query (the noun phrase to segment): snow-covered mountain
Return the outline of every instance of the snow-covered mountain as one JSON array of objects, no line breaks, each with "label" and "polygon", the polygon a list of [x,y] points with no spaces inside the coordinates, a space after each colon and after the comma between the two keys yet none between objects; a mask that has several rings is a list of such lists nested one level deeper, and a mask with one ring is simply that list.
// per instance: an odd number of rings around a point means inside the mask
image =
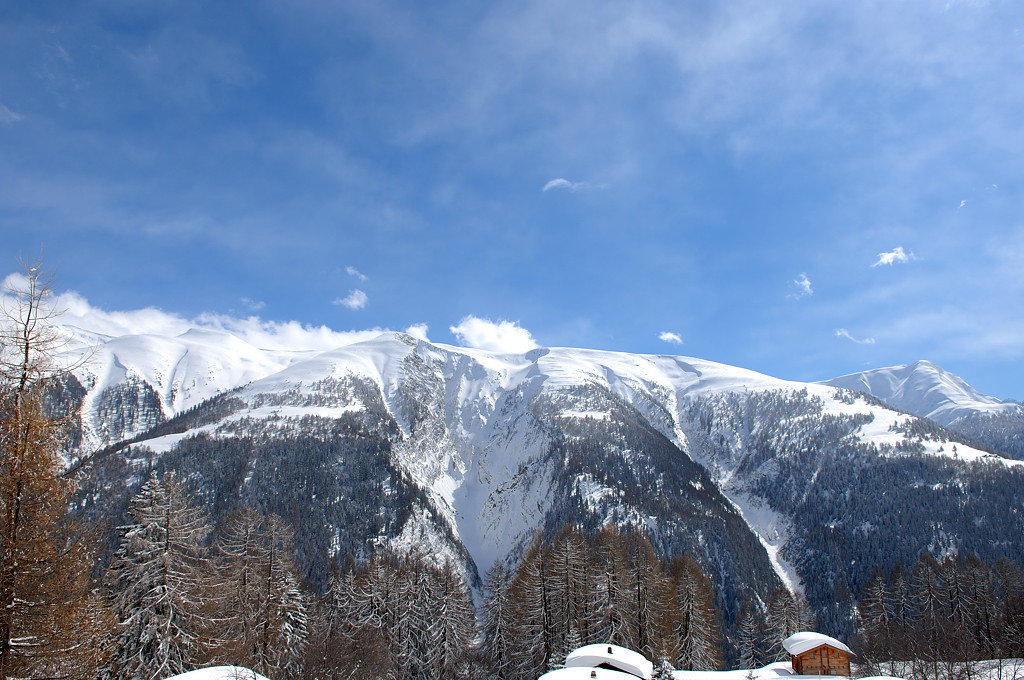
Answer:
[{"label": "snow-covered mountain", "polygon": [[471,579],[498,560],[514,560],[536,530],[554,531],[564,521],[595,528],[610,522],[644,528],[664,553],[693,553],[713,578],[728,618],[735,615],[744,597],[765,600],[779,584],[804,588],[828,631],[837,632],[847,617],[850,597],[876,564],[915,560],[919,550],[977,550],[987,556],[1020,552],[1024,502],[1019,491],[1024,465],[983,450],[934,424],[833,385],[796,383],[700,359],[549,347],[521,354],[502,354],[428,343],[397,332],[311,356],[261,350],[228,335],[203,331],[170,339],[138,336],[105,340],[78,371],[84,435],[80,454],[110,446],[89,465],[84,505],[93,515],[118,512],[112,497],[126,498],[150,466],[179,471],[218,516],[244,501],[281,514],[298,526],[300,557],[313,582],[322,582],[332,561],[387,545],[412,545],[462,564]]},{"label": "snow-covered mountain", "polygon": [[865,392],[896,408],[925,417],[947,426],[964,417],[980,413],[999,414],[1019,408],[1019,404],[1007,403],[982,394],[973,388],[961,377],[946,371],[931,362],[922,360],[915,363],[860,372],[825,381],[829,385]]},{"label": "snow-covered mountain", "polygon": [[864,392],[895,408],[930,419],[1015,458],[1024,459],[1024,408],[1020,403],[1003,401],[980,393],[959,376],[953,374],[930,362],[922,360],[911,364],[871,370],[852,374],[826,381],[825,384]]}]

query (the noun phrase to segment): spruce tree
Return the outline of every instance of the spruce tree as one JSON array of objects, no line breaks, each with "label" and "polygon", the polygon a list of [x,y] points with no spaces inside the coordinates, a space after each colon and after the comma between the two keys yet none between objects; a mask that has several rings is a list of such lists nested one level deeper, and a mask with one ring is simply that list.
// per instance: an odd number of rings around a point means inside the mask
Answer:
[{"label": "spruce tree", "polygon": [[736,632],[736,650],[740,669],[750,670],[760,666],[763,662],[765,654],[764,649],[764,635],[761,611],[749,598],[742,603],[737,621]]},{"label": "spruce tree", "polygon": [[773,593],[768,604],[766,618],[766,625],[770,646],[768,652],[768,658],[772,661],[780,661],[786,658],[787,654],[782,644],[786,638],[801,630],[802,624],[806,624],[807,610],[789,590],[784,587],[779,587]]},{"label": "spruce tree", "polygon": [[129,509],[131,523],[122,527],[122,541],[108,570],[107,580],[117,624],[114,652],[104,672],[103,677],[119,680],[148,680],[184,672],[203,654],[203,640],[199,634],[202,628],[203,596],[211,569],[201,545],[210,531],[205,511],[188,503],[184,487],[172,478],[165,486],[154,473],[131,502]]}]

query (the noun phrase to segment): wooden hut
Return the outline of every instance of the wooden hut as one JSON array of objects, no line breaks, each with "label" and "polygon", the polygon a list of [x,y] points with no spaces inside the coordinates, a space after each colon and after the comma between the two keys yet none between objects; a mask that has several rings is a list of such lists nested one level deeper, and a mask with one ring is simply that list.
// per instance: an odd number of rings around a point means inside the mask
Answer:
[{"label": "wooden hut", "polygon": [[789,637],[783,642],[783,646],[790,656],[794,672],[801,675],[828,675],[849,677],[851,673],[850,663],[852,652],[845,644],[831,637],[815,632],[799,632]]}]

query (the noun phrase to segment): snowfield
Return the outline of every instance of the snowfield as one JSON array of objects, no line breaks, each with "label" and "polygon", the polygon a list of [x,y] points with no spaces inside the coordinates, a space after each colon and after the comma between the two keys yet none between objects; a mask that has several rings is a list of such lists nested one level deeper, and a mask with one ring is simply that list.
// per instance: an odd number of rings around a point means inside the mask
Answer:
[{"label": "snowfield", "polygon": [[167,680],[269,680],[268,678],[249,669],[236,666],[216,666],[192,671],[171,677]]}]

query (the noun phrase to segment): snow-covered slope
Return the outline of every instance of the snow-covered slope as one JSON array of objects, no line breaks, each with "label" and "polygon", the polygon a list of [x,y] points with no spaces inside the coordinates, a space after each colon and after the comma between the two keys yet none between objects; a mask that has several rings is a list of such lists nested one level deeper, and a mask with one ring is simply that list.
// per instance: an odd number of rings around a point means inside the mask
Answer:
[{"label": "snow-covered slope", "polygon": [[174,676],[168,680],[268,680],[266,677],[251,670],[246,668],[235,666],[215,666],[187,672],[179,675]]},{"label": "snow-covered slope", "polygon": [[[192,329],[176,337],[170,338],[152,335],[134,335],[110,338],[85,333],[78,329],[69,329],[76,348],[66,362],[76,366],[74,374],[87,390],[83,405],[83,425],[85,446],[96,448],[131,436],[219,394],[280,371],[296,359],[296,354],[288,352],[261,350],[226,332],[201,329]],[[119,411],[116,417],[110,417],[112,409]],[[127,417],[126,410],[136,415]]]},{"label": "snow-covered slope", "polygon": [[963,379],[930,362],[922,360],[909,364],[860,372],[828,380],[824,384],[865,392],[896,408],[925,417],[947,426],[966,416],[982,413],[987,414],[1003,413],[1019,409],[1019,405],[1005,402],[982,394],[973,388]]},{"label": "snow-covered slope", "polygon": [[824,383],[864,392],[895,408],[932,420],[990,449],[1019,460],[1024,460],[1024,406],[1015,402],[1006,402],[981,394],[959,377],[925,360],[911,364],[868,371],[837,378]]}]

